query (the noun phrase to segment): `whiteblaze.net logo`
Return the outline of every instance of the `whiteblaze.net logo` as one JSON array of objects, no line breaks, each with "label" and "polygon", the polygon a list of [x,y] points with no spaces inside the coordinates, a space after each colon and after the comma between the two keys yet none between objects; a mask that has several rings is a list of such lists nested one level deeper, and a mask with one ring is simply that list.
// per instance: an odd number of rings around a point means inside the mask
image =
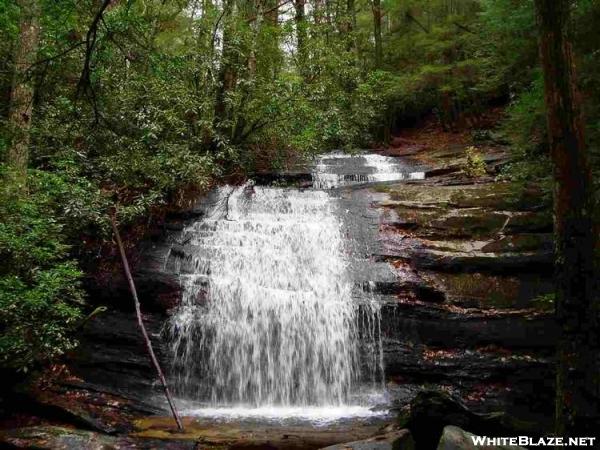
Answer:
[{"label": "whiteblaze.net logo", "polygon": [[534,438],[526,436],[502,437],[473,436],[470,437],[475,446],[507,446],[546,447],[594,447],[596,437],[550,437]]}]

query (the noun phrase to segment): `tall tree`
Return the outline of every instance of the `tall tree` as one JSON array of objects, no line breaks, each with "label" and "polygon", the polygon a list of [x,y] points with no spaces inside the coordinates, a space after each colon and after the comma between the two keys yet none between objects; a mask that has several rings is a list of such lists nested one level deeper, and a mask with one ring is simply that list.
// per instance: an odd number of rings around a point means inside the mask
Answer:
[{"label": "tall tree", "polygon": [[18,38],[15,49],[14,62],[14,77],[11,90],[10,106],[8,119],[12,130],[12,138],[8,153],[8,163],[15,171],[20,179],[25,180],[29,156],[30,132],[33,108],[34,88],[31,71],[36,58],[40,36],[40,29],[39,18],[40,12],[38,0],[18,0],[20,10],[19,29]]},{"label": "tall tree", "polygon": [[342,16],[341,22],[339,28],[347,42],[346,47],[348,51],[352,50],[355,46],[354,38],[352,33],[356,28],[356,21],[355,0],[347,0],[343,11]]},{"label": "tall tree", "polygon": [[224,132],[231,129],[229,123],[230,116],[230,112],[227,106],[227,95],[235,86],[237,82],[237,54],[234,41],[235,37],[235,22],[234,11],[236,4],[236,0],[224,0],[223,4],[222,19],[223,23],[222,38],[222,49],[216,96],[214,117],[215,121],[215,128],[219,129]]},{"label": "tall tree", "polygon": [[372,0],[372,6],[373,18],[374,30],[375,52],[375,67],[379,69],[382,65],[383,60],[382,37],[382,17],[381,0]]},{"label": "tall tree", "polygon": [[571,4],[571,0],[535,0],[536,11],[539,30],[539,48],[544,75],[548,133],[555,178],[554,201],[556,244],[556,312],[560,330],[558,349],[556,419],[558,435],[586,435],[596,433],[600,417],[600,372],[598,316],[598,304],[594,266],[594,253],[597,243],[597,239],[592,218],[593,206],[592,177],[584,137],[584,123],[582,115],[571,46],[568,35],[568,26]]},{"label": "tall tree", "polygon": [[346,9],[347,7],[347,13],[349,17],[349,31],[355,30],[357,25],[356,18],[356,11],[355,0],[347,0]]},{"label": "tall tree", "polygon": [[305,6],[306,0],[294,0],[295,16],[294,18],[295,22],[296,37],[297,57],[297,64],[303,72],[307,61],[307,30]]}]

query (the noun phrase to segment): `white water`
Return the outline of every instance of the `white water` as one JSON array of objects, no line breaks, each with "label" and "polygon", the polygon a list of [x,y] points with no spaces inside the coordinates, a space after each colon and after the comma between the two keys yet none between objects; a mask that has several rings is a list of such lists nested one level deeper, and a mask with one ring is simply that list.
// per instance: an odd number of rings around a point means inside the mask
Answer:
[{"label": "white water", "polygon": [[409,179],[425,179],[425,171],[407,171],[408,168],[401,164],[398,158],[391,157],[375,154],[366,154],[350,155],[342,153],[331,153],[322,157],[316,166],[313,175],[313,184],[316,189],[330,189],[346,185],[377,182],[395,181]]},{"label": "white water", "polygon": [[367,406],[355,405],[343,405],[342,406],[314,407],[291,406],[287,407],[267,406],[253,408],[243,407],[221,407],[185,408],[180,412],[187,416],[193,416],[207,419],[228,421],[237,420],[255,420],[275,422],[292,420],[296,422],[307,422],[318,425],[328,425],[343,420],[369,419],[388,416],[388,410],[375,410]]},{"label": "white water", "polygon": [[261,416],[336,417],[340,415],[361,417],[372,413],[356,394],[366,385],[381,388],[382,373],[379,328],[379,310],[375,302],[366,300],[360,308],[352,296],[353,283],[348,271],[348,247],[336,200],[325,192],[244,186],[221,188],[216,202],[204,219],[193,224],[185,232],[192,255],[180,270],[185,297],[169,323],[175,389],[179,397],[199,402],[203,408],[192,407],[187,409],[188,414],[216,417]]}]

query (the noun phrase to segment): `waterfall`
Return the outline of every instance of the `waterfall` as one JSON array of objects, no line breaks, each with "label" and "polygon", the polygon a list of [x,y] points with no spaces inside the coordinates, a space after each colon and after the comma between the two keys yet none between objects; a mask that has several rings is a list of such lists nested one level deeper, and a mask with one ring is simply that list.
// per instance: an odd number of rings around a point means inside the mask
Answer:
[{"label": "waterfall", "polygon": [[366,296],[359,302],[353,292],[354,284],[348,269],[349,248],[337,200],[324,191],[285,189],[246,185],[239,187],[224,186],[219,189],[216,200],[202,219],[190,225],[184,232],[188,256],[179,269],[184,292],[181,304],[168,321],[168,330],[174,387],[179,397],[196,400],[213,407],[243,405],[254,408],[269,406],[341,406],[350,404],[359,384],[381,383],[382,371],[378,305]]},{"label": "waterfall", "polygon": [[320,189],[327,189],[356,184],[375,182],[396,181],[410,179],[425,179],[425,171],[414,171],[415,167],[408,167],[396,158],[373,154],[366,154],[350,155],[343,153],[332,153],[321,157],[313,172],[313,187]]}]

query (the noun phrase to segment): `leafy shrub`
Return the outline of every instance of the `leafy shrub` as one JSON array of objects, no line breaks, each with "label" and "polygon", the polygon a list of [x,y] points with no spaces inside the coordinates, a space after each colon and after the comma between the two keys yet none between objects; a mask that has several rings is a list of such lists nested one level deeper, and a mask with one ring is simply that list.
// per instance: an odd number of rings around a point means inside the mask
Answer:
[{"label": "leafy shrub", "polygon": [[510,105],[507,110],[506,118],[502,126],[502,130],[511,143],[516,157],[521,159],[524,158],[536,157],[547,152],[543,78],[541,72],[537,71],[529,89],[522,92]]},{"label": "leafy shrub", "polygon": [[31,191],[25,196],[11,190],[11,174],[1,165],[0,173],[3,183],[0,195],[0,365],[19,370],[26,370],[34,364],[44,362],[64,353],[76,344],[69,332],[80,317],[80,308],[83,303],[83,294],[80,285],[81,272],[77,268],[76,263],[68,258],[68,247],[64,241],[63,225],[58,218],[54,193],[46,189],[57,180],[47,180],[56,176],[37,172],[30,176]]},{"label": "leafy shrub", "polygon": [[478,177],[482,176],[486,174],[486,164],[483,158],[481,153],[473,146],[468,146],[465,151],[466,157],[466,161],[463,168],[466,174],[470,177]]}]

